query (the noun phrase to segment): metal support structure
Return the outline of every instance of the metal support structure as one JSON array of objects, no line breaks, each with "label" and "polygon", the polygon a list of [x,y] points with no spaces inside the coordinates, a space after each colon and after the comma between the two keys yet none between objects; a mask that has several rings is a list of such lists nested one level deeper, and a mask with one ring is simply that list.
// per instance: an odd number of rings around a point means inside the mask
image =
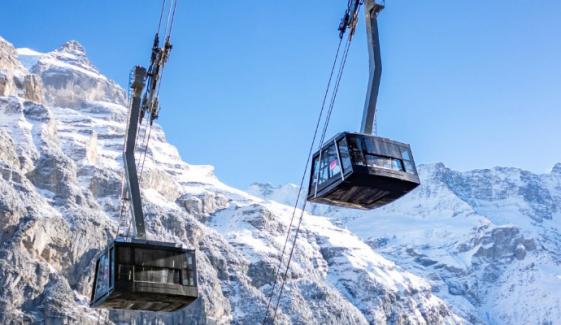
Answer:
[{"label": "metal support structure", "polygon": [[124,152],[124,164],[127,186],[130,200],[131,212],[134,220],[135,238],[145,240],[146,236],[141,196],[138,177],[135,158],[135,152],[136,142],[141,114],[142,93],[144,89],[146,76],[146,68],[137,65],[134,70],[134,74],[133,81],[131,86],[132,90],[132,98],[129,116]]},{"label": "metal support structure", "polygon": [[362,4],[363,0],[349,0],[347,9],[340,23],[339,28],[339,37],[342,39],[347,30],[349,30],[349,39],[351,39],[354,35],[358,21],[358,16],[360,7]]},{"label": "metal support structure", "polygon": [[382,70],[381,54],[377,20],[378,15],[384,7],[384,5],[378,3],[374,0],[365,0],[365,6],[366,26],[369,55],[369,67],[370,75],[362,121],[361,132],[367,134],[372,134],[375,119],[377,100],[381,78]]},{"label": "metal support structure", "polygon": [[150,65],[147,72],[147,90],[142,101],[142,105],[141,120],[147,112],[150,114],[150,123],[152,124],[153,121],[158,118],[159,110],[159,100],[158,95],[159,91],[158,87],[163,73],[164,66],[169,58],[172,47],[169,35],[165,41],[164,46],[160,48],[159,41],[159,35],[158,32],[155,36],[153,45]]}]

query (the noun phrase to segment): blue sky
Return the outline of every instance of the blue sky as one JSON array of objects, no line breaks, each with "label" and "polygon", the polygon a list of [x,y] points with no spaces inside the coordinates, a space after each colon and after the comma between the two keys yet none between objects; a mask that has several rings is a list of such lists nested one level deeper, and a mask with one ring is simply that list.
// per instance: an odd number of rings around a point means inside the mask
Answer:
[{"label": "blue sky", "polygon": [[[379,100],[379,134],[411,144],[418,163],[443,162],[451,168],[463,170],[498,166],[513,166],[546,173],[561,156],[561,0],[524,1],[460,1],[438,0],[424,1],[388,0],[379,20],[384,68]],[[178,147],[183,158],[190,163],[215,165],[217,176],[229,184],[243,188],[255,180],[280,184],[299,181],[337,42],[337,26],[347,1],[342,0],[198,1],[180,0],[173,37],[174,49],[166,71],[161,97],[162,108],[160,121],[170,141]],[[68,1],[3,0],[0,34],[16,46],[49,52],[71,38],[84,44],[92,61],[104,74],[126,86],[129,70],[135,64],[146,64],[159,13],[160,1]],[[359,130],[368,74],[368,65],[363,16],[353,43],[328,135],[345,130]]]}]

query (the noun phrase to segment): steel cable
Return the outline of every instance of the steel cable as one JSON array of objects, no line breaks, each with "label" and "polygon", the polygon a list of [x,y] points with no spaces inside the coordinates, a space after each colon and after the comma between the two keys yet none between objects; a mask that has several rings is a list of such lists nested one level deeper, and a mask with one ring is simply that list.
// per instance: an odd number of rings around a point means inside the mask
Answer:
[{"label": "steel cable", "polygon": [[161,28],[162,18],[163,20],[163,15],[165,7],[166,0],[163,0],[162,3],[161,11],[158,25],[157,32],[159,34]]},{"label": "steel cable", "polygon": [[[293,256],[296,245],[297,240],[300,232],[301,225],[307,204],[307,200],[305,200],[302,206],[291,249],[288,259],[285,271],[282,277],[282,281],[274,311],[272,319],[273,323],[276,317],[278,309],[285,285],[288,274],[289,269]],[[349,36],[349,38],[342,59],[338,75],[336,81],[335,88],[333,89],[331,102],[330,105],[324,126],[322,134],[322,138],[320,146],[320,156],[321,154],[321,147],[323,144],[323,140],[325,137],[331,115],[337,95],[340,83],[346,62],[348,54],[350,48],[351,40]],[[310,157],[309,156],[308,161],[309,164]],[[300,187],[302,189],[302,183]]]},{"label": "steel cable", "polygon": [[[287,235],[279,261],[279,266],[275,271],[273,276],[275,280],[271,292],[267,306],[266,313],[263,323],[267,320],[270,306],[278,279],[278,272],[282,266],[285,252],[292,229],[292,227],[302,192],[302,190],[314,147],[326,102],[329,92],[339,53],[342,41],[341,37],[337,50],[336,56],[332,66],[327,88],[323,100],[322,105],[314,133],[303,175],[300,184]],[[273,323],[276,317],[286,281],[291,262],[293,257],[294,251],[300,230],[305,209],[308,203],[306,199],[302,207],[291,248],[284,273],[281,278],[281,285],[271,321]],[[333,88],[332,95],[321,136],[320,149],[323,143],[335,102],[350,47],[351,39],[349,36],[340,65],[336,80],[335,87]]]},{"label": "steel cable", "polygon": [[342,38],[338,44],[334,60],[332,66],[327,85],[323,98],[321,107],[310,147],[309,146],[308,156],[300,183],[295,205],[292,213],[291,220],[288,227],[287,234],[279,260],[279,264],[273,274],[274,281],[268,301],[265,316],[262,322],[264,324],[268,317],[268,313],[274,294],[277,283],[277,278],[279,270],[281,269],[284,256],[290,235],[290,234],[296,213],[304,182],[316,139],[328,96],[339,55],[342,42]]}]

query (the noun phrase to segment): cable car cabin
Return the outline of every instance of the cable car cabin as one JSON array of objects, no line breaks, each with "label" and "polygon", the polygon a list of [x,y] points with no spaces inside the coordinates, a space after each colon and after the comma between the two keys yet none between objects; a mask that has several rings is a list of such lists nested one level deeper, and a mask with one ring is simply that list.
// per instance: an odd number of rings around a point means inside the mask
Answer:
[{"label": "cable car cabin", "polygon": [[382,206],[400,198],[418,186],[420,182],[409,145],[388,139],[365,134],[344,132],[337,135],[332,139],[325,143],[321,150],[314,154],[312,162],[312,170],[308,193],[308,200],[313,202],[352,208],[371,209]]},{"label": "cable car cabin", "polygon": [[169,243],[140,240],[126,241],[118,238],[97,260],[95,271],[94,287],[91,299],[91,306],[98,308],[157,311],[173,311],[183,308],[196,300],[198,295],[196,273],[195,251],[181,248]]}]

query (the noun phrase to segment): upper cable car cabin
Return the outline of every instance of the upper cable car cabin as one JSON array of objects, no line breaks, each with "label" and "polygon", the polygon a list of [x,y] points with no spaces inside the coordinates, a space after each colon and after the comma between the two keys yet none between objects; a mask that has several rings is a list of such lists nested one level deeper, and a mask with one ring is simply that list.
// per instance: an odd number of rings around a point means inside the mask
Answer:
[{"label": "upper cable car cabin", "polygon": [[371,209],[376,208],[397,200],[417,187],[420,183],[412,153],[409,145],[392,140],[367,134],[343,132],[326,142],[321,149],[313,155],[311,174],[308,193],[308,200],[313,202],[352,208]]},{"label": "upper cable car cabin", "polygon": [[116,239],[97,260],[95,271],[94,286],[91,298],[91,307],[99,308],[171,312],[183,308],[198,298],[195,258],[195,251],[182,248],[169,243],[139,240],[126,241],[122,239]]}]

